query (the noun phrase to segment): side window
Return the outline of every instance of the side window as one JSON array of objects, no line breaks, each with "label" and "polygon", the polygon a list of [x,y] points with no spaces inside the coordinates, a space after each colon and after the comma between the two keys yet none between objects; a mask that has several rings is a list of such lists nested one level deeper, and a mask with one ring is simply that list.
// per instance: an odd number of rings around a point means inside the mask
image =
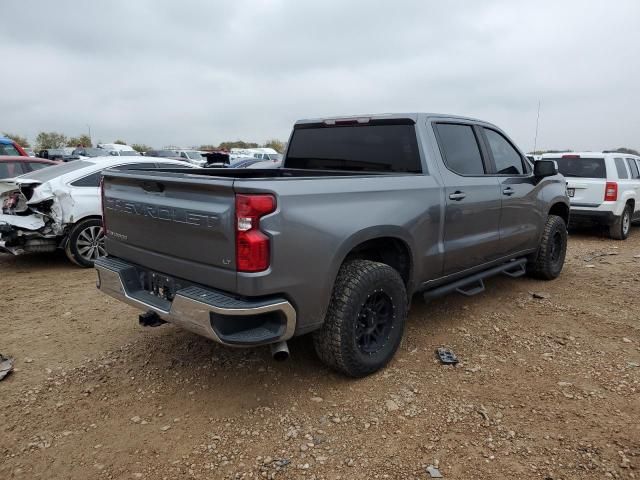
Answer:
[{"label": "side window", "polygon": [[101,172],[99,171],[89,175],[75,181],[71,183],[72,186],[79,187],[99,187],[101,176]]},{"label": "side window", "polygon": [[629,178],[626,166],[622,158],[616,158],[614,159],[618,177],[620,179],[627,179]]},{"label": "side window", "polygon": [[525,173],[522,157],[520,155],[504,136],[493,130],[483,128],[491,151],[495,162],[497,174],[518,175]]},{"label": "side window", "polygon": [[188,159],[188,157],[186,153],[185,152],[181,152],[180,155],[181,158]]},{"label": "side window", "polygon": [[631,158],[626,158],[631,174],[631,178],[636,179],[640,178],[640,173],[638,169],[638,167],[635,160]]},{"label": "side window", "polygon": [[463,175],[485,175],[485,170],[477,139],[472,127],[468,125],[439,123],[434,125],[437,134],[439,147],[445,163],[449,169],[456,173]]}]

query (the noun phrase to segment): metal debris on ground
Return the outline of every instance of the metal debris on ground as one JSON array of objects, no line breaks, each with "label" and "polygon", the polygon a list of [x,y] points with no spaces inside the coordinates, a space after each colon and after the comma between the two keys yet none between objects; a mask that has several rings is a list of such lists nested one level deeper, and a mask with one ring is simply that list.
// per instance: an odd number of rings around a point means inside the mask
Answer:
[{"label": "metal debris on ground", "polygon": [[451,364],[456,365],[459,361],[459,360],[451,349],[445,347],[441,347],[436,350],[437,356],[442,364]]},{"label": "metal debris on ground", "polygon": [[443,478],[443,476],[439,470],[439,469],[434,466],[434,465],[429,465],[426,469],[427,473],[429,474],[431,478]]},{"label": "metal debris on ground", "polygon": [[14,360],[13,358],[5,357],[1,354],[0,355],[0,381],[2,380],[13,370]]},{"label": "metal debris on ground", "polygon": [[546,299],[550,297],[551,296],[547,293],[541,292],[530,292],[533,298],[538,299]]}]

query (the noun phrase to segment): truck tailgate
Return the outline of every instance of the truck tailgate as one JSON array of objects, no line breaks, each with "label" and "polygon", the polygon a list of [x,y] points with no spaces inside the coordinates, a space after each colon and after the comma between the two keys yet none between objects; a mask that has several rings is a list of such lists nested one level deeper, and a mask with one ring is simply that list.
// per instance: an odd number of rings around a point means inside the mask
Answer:
[{"label": "truck tailgate", "polygon": [[103,208],[106,231],[107,253],[161,273],[171,272],[174,276],[222,289],[231,290],[235,287],[235,236],[233,179],[216,178],[179,173],[152,171],[105,172],[103,183]]}]

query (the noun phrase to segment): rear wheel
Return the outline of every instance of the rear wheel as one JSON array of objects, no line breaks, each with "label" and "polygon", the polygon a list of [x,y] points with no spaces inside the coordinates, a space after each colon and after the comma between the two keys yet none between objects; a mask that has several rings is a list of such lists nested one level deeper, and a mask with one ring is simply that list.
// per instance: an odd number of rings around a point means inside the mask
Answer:
[{"label": "rear wheel", "polygon": [[74,263],[82,267],[89,268],[93,266],[96,259],[106,255],[104,240],[104,235],[101,220],[92,218],[78,222],[70,231],[65,251],[69,259]]},{"label": "rear wheel", "polygon": [[542,238],[537,252],[535,258],[531,259],[527,267],[528,273],[535,277],[548,280],[557,278],[561,272],[563,267],[566,254],[567,242],[567,227],[564,221],[561,217],[554,215],[549,215],[544,228]]},{"label": "rear wheel", "polygon": [[629,236],[631,225],[631,220],[632,214],[630,205],[627,204],[624,209],[622,215],[616,218],[614,222],[609,228],[609,233],[611,238],[619,240],[625,240]]},{"label": "rear wheel", "polygon": [[353,260],[344,264],[339,272],[323,327],[314,333],[314,345],[319,358],[329,366],[340,372],[353,377],[361,377],[375,372],[388,363],[395,353],[401,342],[407,313],[408,300],[404,283],[398,272],[386,264],[365,260]]}]

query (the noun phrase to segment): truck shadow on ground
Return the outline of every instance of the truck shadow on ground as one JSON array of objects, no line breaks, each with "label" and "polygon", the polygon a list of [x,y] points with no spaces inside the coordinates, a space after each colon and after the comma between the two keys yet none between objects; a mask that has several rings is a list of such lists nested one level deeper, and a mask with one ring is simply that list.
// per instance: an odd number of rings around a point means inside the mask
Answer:
[{"label": "truck shadow on ground", "polygon": [[56,269],[75,270],[80,270],[80,268],[70,262],[62,250],[57,250],[53,252],[43,253],[32,253],[21,255],[16,255],[0,253],[0,268],[10,268],[17,269],[17,273],[23,273],[23,271],[50,270]]}]

